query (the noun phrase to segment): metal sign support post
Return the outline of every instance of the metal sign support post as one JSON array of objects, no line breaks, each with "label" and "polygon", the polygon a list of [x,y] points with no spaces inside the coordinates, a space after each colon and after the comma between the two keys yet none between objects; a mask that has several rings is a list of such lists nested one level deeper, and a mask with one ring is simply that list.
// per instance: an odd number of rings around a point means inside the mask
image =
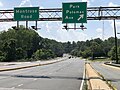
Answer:
[{"label": "metal sign support post", "polygon": [[74,23],[74,30],[76,30],[76,23]]},{"label": "metal sign support post", "polygon": [[116,64],[118,64],[118,59],[117,46],[117,38],[116,33],[116,29],[115,18],[114,21],[114,27],[115,39],[115,46],[116,58]]},{"label": "metal sign support post", "polygon": [[36,31],[38,29],[37,26],[37,20],[36,23]]},{"label": "metal sign support post", "polygon": [[28,30],[28,21],[26,21],[26,30]]},{"label": "metal sign support post", "polygon": [[17,28],[19,31],[19,21],[17,21]]}]

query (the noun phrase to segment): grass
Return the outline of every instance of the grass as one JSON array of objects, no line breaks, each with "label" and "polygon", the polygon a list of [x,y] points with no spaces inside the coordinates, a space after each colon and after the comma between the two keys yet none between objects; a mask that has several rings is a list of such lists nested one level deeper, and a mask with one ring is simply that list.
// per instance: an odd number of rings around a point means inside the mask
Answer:
[{"label": "grass", "polygon": [[88,60],[93,62],[100,61],[98,62],[102,61],[100,62],[105,61],[112,61],[108,58],[95,58],[94,60],[90,60],[88,58]]},{"label": "grass", "polygon": [[82,90],[88,90],[87,80],[85,80],[83,86]]}]

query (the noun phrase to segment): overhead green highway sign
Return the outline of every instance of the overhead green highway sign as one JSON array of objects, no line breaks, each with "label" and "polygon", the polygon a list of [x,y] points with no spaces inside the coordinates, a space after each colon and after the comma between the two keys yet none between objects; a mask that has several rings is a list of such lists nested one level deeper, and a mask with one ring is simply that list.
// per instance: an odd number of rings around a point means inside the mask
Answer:
[{"label": "overhead green highway sign", "polygon": [[87,2],[75,2],[71,3],[63,3],[62,6],[62,23],[87,23]]},{"label": "overhead green highway sign", "polygon": [[14,9],[14,20],[17,21],[35,21],[39,19],[39,7],[17,7],[15,8]]}]

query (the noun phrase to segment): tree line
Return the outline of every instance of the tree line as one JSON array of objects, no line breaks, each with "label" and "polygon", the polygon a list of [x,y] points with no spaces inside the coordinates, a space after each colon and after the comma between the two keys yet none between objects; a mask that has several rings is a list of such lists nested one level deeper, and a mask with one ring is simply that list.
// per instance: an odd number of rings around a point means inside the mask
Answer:
[{"label": "tree line", "polygon": [[35,31],[31,29],[26,30],[24,26],[20,26],[19,29],[20,30],[15,30],[11,28],[9,29],[7,30],[9,31],[4,31],[0,32],[0,61],[4,61],[8,62],[15,61],[31,61],[41,59],[41,60],[48,59],[49,59],[62,56],[64,52],[64,50],[61,42],[58,42],[54,40],[46,39],[48,38],[43,38]]},{"label": "tree line", "polygon": [[[8,62],[15,61],[29,61],[40,60],[44,60],[53,58],[58,57],[62,57],[64,53],[66,53],[70,54],[74,56],[86,58],[88,58],[92,57],[92,59],[95,59],[97,57],[108,57],[114,60],[116,56],[115,55],[115,51],[114,40],[116,40],[112,37],[111,37],[104,41],[99,38],[91,40],[74,42],[67,42],[61,43],[63,42],[57,42],[56,40],[46,39],[48,38],[43,38],[35,31],[31,29],[27,29],[27,31],[24,26],[21,25],[19,28],[19,30],[16,30],[11,28],[6,31],[1,31],[0,34],[0,61],[4,61]],[[120,41],[118,38],[118,55],[120,59]]]},{"label": "tree line", "polygon": [[[106,40],[102,40],[99,38],[94,39],[85,41],[78,41],[77,43],[73,42],[72,45],[73,47],[74,45],[74,49],[70,51],[71,55],[72,55],[85,58],[89,58],[93,60],[96,58],[102,57],[106,58],[110,58],[112,60],[116,60],[115,47],[115,38],[113,37],[111,37]],[[118,59],[120,59],[120,39],[118,39],[118,51],[117,49],[118,55]]]}]

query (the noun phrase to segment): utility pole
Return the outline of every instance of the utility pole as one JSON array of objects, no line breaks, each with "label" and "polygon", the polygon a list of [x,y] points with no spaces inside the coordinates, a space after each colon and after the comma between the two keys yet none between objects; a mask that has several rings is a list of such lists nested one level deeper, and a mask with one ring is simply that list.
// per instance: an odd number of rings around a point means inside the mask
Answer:
[{"label": "utility pole", "polygon": [[118,59],[117,46],[117,38],[116,33],[116,29],[115,18],[114,21],[114,27],[115,39],[115,47],[116,59],[116,64],[118,64]]}]

